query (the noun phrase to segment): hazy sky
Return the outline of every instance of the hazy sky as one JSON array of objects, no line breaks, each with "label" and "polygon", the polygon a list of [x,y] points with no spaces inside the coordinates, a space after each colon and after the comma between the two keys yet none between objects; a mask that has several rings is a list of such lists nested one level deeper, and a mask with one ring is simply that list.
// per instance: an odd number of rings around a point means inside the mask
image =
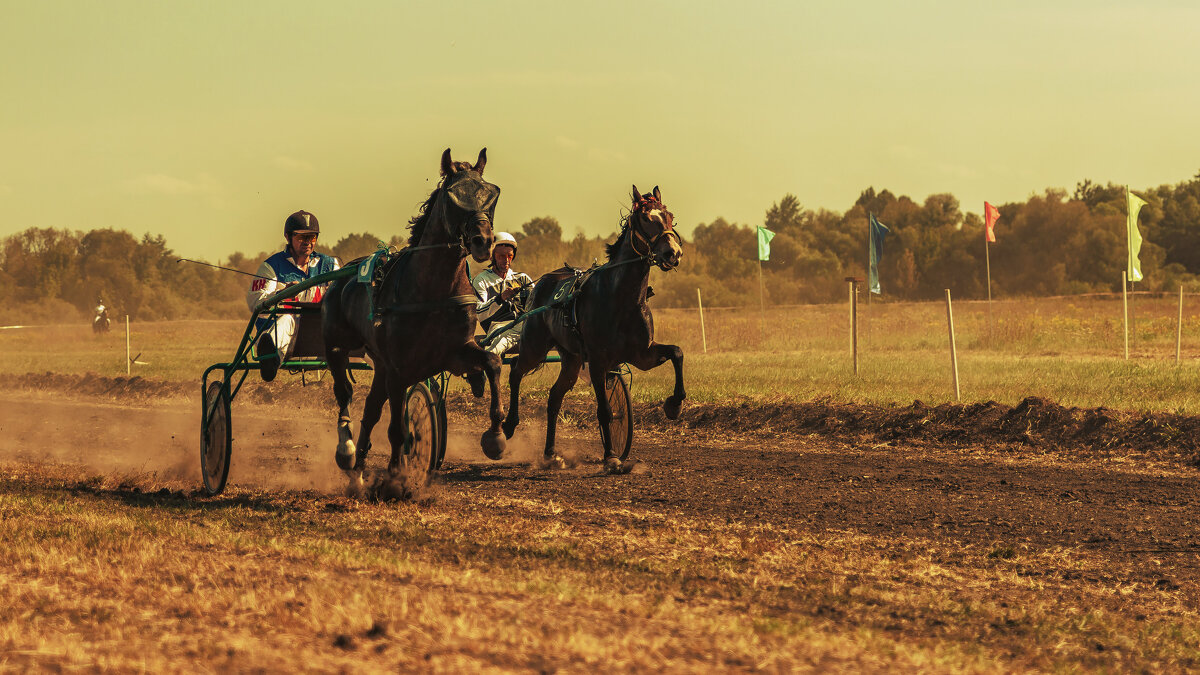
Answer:
[{"label": "hazy sky", "polygon": [[870,185],[922,200],[931,193],[951,192],[967,211],[1090,179],[1147,187],[1189,179],[1200,170],[1195,119],[1200,106],[1200,6],[1192,2],[698,2],[230,2],[0,1],[0,237],[29,227],[116,228],[164,234],[177,253],[212,258],[278,248],[285,215],[301,208],[317,213],[328,245],[347,232],[398,233],[436,182],[439,155],[448,146],[463,160],[488,147],[487,177],[503,188],[497,216],[501,229],[514,229],[533,216],[554,215],[568,235],[612,233],[632,182],[647,191],[657,184],[685,230],[716,218],[759,225],[766,208],[790,191],[808,208],[846,209]]}]

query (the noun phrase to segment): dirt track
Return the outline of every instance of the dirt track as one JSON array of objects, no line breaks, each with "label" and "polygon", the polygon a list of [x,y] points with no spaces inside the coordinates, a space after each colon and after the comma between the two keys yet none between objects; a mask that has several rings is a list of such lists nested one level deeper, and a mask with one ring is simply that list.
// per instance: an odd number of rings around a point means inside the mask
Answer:
[{"label": "dirt track", "polygon": [[[545,418],[531,405],[503,463],[491,463],[480,454],[476,441],[483,405],[462,396],[454,398],[448,458],[436,489],[475,490],[575,505],[563,517],[586,526],[591,512],[630,507],[668,513],[705,514],[743,522],[765,521],[812,530],[842,530],[1014,546],[1086,548],[1131,561],[1150,552],[1174,554],[1173,569],[1146,568],[1149,582],[1174,585],[1197,576],[1196,480],[1190,448],[1177,449],[1185,436],[1156,448],[1145,439],[1145,429],[1188,426],[1102,411],[1069,411],[1034,399],[1016,407],[982,406],[973,418],[966,407],[882,409],[810,403],[790,411],[693,406],[680,423],[667,423],[651,406],[640,407],[633,456],[641,463],[627,476],[600,476],[598,440],[589,425],[590,412],[581,398],[567,405],[577,424],[563,423],[559,450],[578,459],[575,468],[550,473],[531,465],[540,453]],[[50,461],[81,465],[102,474],[151,474],[191,491],[198,485],[197,414],[184,389],[144,382],[74,381],[71,390],[99,394],[64,398],[56,391],[64,382],[39,382],[42,391],[31,390],[35,377],[0,394],[0,461],[31,465]],[[254,388],[234,407],[234,451],[230,488],[313,489],[337,498],[344,483],[329,457],[335,440],[318,392],[298,405],[267,402]],[[1079,428],[1103,429],[1103,443],[1080,438]],[[1070,419],[1092,419],[1104,415],[1106,424],[1070,426]],[[386,463],[386,443],[376,445],[372,465]],[[1003,421],[1019,416],[1025,421],[1018,430]],[[29,397],[37,398],[37,415],[29,414]]]}]

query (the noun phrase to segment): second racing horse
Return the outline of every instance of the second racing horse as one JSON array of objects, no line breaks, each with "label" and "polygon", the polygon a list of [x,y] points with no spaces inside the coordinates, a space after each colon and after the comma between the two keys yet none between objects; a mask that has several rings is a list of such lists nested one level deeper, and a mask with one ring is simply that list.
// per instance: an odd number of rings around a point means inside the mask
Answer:
[{"label": "second racing horse", "polygon": [[[557,419],[564,395],[573,387],[586,361],[596,397],[606,471],[618,471],[621,465],[608,430],[612,412],[605,390],[606,377],[623,362],[647,371],[669,360],[675,369],[674,391],[663,403],[664,414],[670,419],[678,419],[685,394],[683,383],[683,353],[678,346],[655,343],[652,313],[647,305],[649,271],[654,264],[666,272],[677,267],[683,254],[680,237],[674,230],[673,216],[662,203],[659,187],[644,196],[633,186],[631,212],[623,223],[619,238],[607,247],[608,262],[589,273],[576,290],[563,288],[576,278],[548,275],[535,285],[523,330],[519,355],[510,372],[510,408],[502,429],[510,439],[519,423],[519,391],[522,378],[541,364],[550,348],[557,348],[561,357],[561,371],[549,394],[545,459],[552,464],[565,464],[554,450]],[[534,314],[533,309],[550,306],[548,310]]]},{"label": "second racing horse", "polygon": [[[408,437],[405,406],[409,387],[442,371],[471,376],[477,396],[482,394],[482,372],[490,388],[490,427],[480,439],[484,452],[494,459],[502,456],[505,444],[499,429],[503,414],[499,400],[500,358],[480,348],[474,340],[476,297],[468,277],[467,255],[480,263],[488,260],[494,239],[492,224],[500,189],[482,179],[487,157],[485,147],[475,164],[453,161],[448,148],[441,157],[441,181],[412,222],[408,246],[386,265],[383,279],[372,295],[371,288],[354,277],[333,282],[322,303],[322,332],[339,411],[336,464],[350,476],[350,491],[360,488],[372,430],[380,418],[385,399],[392,403],[388,435],[392,450],[389,468],[396,474]],[[350,353],[364,347],[374,363],[375,374],[365,405],[356,446],[350,431],[349,405],[353,389],[346,370]]]}]

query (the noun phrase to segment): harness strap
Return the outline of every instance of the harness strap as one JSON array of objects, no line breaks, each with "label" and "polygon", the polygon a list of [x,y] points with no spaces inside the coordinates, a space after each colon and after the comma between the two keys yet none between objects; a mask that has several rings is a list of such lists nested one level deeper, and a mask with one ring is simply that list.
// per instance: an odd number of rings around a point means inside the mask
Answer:
[{"label": "harness strap", "polygon": [[411,313],[435,311],[446,311],[470,305],[476,304],[479,300],[474,294],[458,296],[420,303],[412,303],[380,307],[375,310],[375,317],[391,313]]}]

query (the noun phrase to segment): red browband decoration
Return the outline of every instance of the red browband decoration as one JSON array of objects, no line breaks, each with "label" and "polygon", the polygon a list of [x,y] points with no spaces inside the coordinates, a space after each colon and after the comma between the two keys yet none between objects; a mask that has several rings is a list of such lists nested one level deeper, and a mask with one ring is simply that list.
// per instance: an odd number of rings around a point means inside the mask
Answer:
[{"label": "red browband decoration", "polygon": [[673,218],[673,214],[659,201],[651,197],[643,197],[633,206],[633,211],[638,212],[648,212],[654,210],[660,210]]}]

